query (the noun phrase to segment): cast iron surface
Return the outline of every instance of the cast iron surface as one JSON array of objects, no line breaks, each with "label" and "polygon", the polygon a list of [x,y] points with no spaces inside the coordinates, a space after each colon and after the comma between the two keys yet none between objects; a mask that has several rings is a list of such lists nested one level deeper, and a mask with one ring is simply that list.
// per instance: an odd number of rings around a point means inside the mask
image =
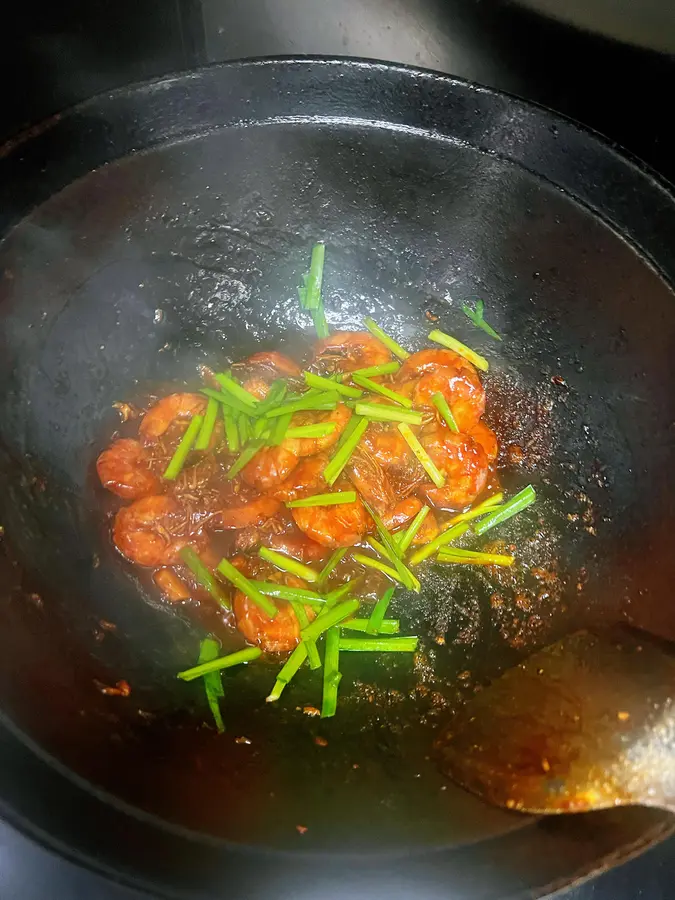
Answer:
[{"label": "cast iron surface", "polygon": [[[518,101],[451,80],[388,66],[303,61],[216,68],[95,99],[13,147],[0,162],[3,226],[22,222],[2,247],[3,379],[2,412],[3,526],[21,567],[7,565],[2,635],[4,707],[20,728],[81,776],[175,825],[225,836],[228,848],[122,813],[30,755],[10,724],[1,734],[6,760],[0,784],[9,816],[125,876],[180,890],[209,890],[219,883],[263,897],[273,878],[288,889],[318,875],[342,891],[362,890],[384,869],[380,888],[415,889],[439,897],[449,877],[470,896],[499,897],[548,887],[668,831],[667,819],[651,811],[612,812],[593,819],[540,823],[492,811],[442,783],[425,756],[434,728],[417,724],[428,711],[418,700],[378,708],[349,703],[343,718],[320,728],[289,705],[284,713],[258,706],[262,687],[252,668],[239,681],[227,713],[232,727],[221,742],[199,728],[193,690],[176,690],[172,673],[195,653],[198,634],[139,599],[135,582],[107,545],[91,465],[114,420],[109,404],[170,380],[191,379],[201,359],[238,358],[255,345],[296,339],[295,282],[312,240],[322,236],[332,245],[328,315],[333,325],[354,326],[365,312],[384,318],[405,341],[419,344],[426,309],[458,323],[456,299],[479,292],[488,299],[509,351],[493,356],[495,392],[519,397],[549,413],[548,445],[537,466],[551,516],[582,493],[599,512],[591,533],[561,530],[556,548],[570,573],[585,564],[589,575],[579,598],[572,580],[555,610],[546,606],[520,646],[495,623],[485,594],[465,588],[444,619],[430,598],[441,581],[409,618],[444,626],[448,648],[437,659],[448,682],[469,666],[477,679],[495,674],[521,651],[588,620],[632,615],[642,626],[672,631],[673,618],[659,600],[673,567],[659,541],[673,515],[667,477],[673,409],[667,390],[672,342],[672,294],[647,257],[672,281],[675,265],[668,241],[675,219],[672,197],[653,178],[577,127]],[[248,848],[253,841],[277,847],[372,852],[337,863],[319,854],[289,862],[279,851]],[[92,683],[123,677],[132,683],[132,702],[105,699]],[[117,622],[118,635],[96,642],[98,619]],[[411,689],[403,670],[377,676]],[[311,741],[319,732],[330,740],[327,754]],[[309,828],[300,845],[295,825]]]}]

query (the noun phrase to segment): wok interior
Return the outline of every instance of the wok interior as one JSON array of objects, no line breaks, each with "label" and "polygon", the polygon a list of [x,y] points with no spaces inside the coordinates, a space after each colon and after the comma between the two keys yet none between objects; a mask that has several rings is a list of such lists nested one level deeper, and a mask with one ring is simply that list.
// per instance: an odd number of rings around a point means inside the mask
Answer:
[{"label": "wok interior", "polygon": [[[44,203],[11,233],[0,248],[2,322],[1,517],[8,554],[1,611],[2,701],[6,713],[42,747],[82,777],[166,821],[242,842],[297,847],[297,825],[307,827],[305,847],[379,849],[472,842],[522,827],[529,821],[490,809],[442,780],[429,753],[436,728],[475,686],[561,633],[599,619],[631,618],[665,632],[675,621],[660,602],[674,569],[663,540],[672,522],[671,291],[651,267],[607,225],[557,189],[509,162],[424,135],[360,126],[270,124],[230,129],[151,149],[89,173]],[[227,734],[220,740],[203,727],[202,692],[176,681],[175,672],[195,661],[200,632],[158,606],[111,547],[106,514],[112,507],[96,482],[92,463],[118,422],[112,404],[181,383],[196,386],[198,363],[225,364],[262,347],[302,353],[309,324],[300,316],[295,288],[313,240],[328,243],[325,302],[331,328],[357,329],[370,314],[410,349],[422,346],[432,314],[440,326],[489,354],[493,422],[531,447],[528,477],[541,487],[544,530],[556,537],[538,549],[560,563],[561,591],[524,611],[509,592],[500,611],[490,604],[494,588],[479,577],[429,575],[420,599],[407,599],[393,610],[424,638],[429,664],[411,673],[409,661],[346,661],[339,715],[326,723],[302,714],[302,706],[316,704],[320,682],[306,675],[277,709],[262,702],[276,667],[251,666],[225,681]],[[482,297],[504,344],[491,344],[470,328],[459,308],[468,297]],[[125,678],[132,687],[130,698],[106,698],[97,687]],[[116,631],[102,635],[100,620],[115,623]]]}]

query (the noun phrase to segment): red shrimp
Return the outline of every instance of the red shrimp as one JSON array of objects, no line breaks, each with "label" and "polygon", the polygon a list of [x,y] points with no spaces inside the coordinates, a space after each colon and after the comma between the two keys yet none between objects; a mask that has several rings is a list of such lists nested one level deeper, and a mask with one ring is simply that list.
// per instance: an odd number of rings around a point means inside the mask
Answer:
[{"label": "red shrimp", "polygon": [[293,360],[276,351],[263,351],[254,354],[244,361],[233,366],[241,381],[242,387],[261,400],[265,398],[273,381],[280,378],[297,377],[301,376],[301,369]]},{"label": "red shrimp", "polygon": [[260,491],[267,491],[281,484],[293,471],[298,464],[299,458],[289,447],[283,445],[262,448],[244,468],[241,474],[244,481]]},{"label": "red shrimp", "polygon": [[334,424],[334,430],[327,435],[317,438],[299,438],[285,440],[282,444],[298,456],[303,457],[310,456],[329,449],[337,442],[352,416],[352,410],[339,402],[334,410],[323,412],[312,411],[296,413],[291,420],[291,427],[318,424]]},{"label": "red shrimp", "polygon": [[162,398],[147,411],[140,424],[139,435],[145,444],[159,440],[176,420],[190,419],[195,415],[203,413],[206,405],[206,398],[198,394],[188,393],[175,393]]},{"label": "red shrimp", "polygon": [[327,548],[350,547],[360,542],[364,535],[373,524],[358,495],[355,502],[323,507],[294,508],[291,513],[298,528],[313,540]]},{"label": "red shrimp", "polygon": [[323,476],[323,472],[329,461],[329,457],[323,453],[316,456],[302,459],[288,478],[279,485],[271,492],[272,496],[282,501],[289,501],[302,498],[321,491],[321,489],[326,489],[326,483]]},{"label": "red shrimp", "polygon": [[365,447],[357,447],[350,458],[347,467],[347,475],[361,497],[367,501],[380,515],[385,515],[396,505],[396,496],[388,477],[382,465],[374,455]]},{"label": "red shrimp", "polygon": [[[259,646],[264,652],[279,653],[291,651],[300,641],[300,625],[292,607],[286,600],[274,600],[278,612],[272,620],[251,600],[238,590],[234,595],[233,608],[238,628],[248,641]],[[311,620],[315,615],[311,607],[304,606],[307,617]]]},{"label": "red shrimp", "polygon": [[360,369],[391,362],[393,357],[389,350],[378,340],[368,332],[336,332],[328,337],[320,340],[315,345],[313,361],[312,365],[323,373],[350,372]]},{"label": "red shrimp", "polygon": [[449,404],[460,431],[467,431],[477,423],[485,410],[485,391],[474,366],[458,354],[446,349],[427,349],[411,355],[402,365],[395,378],[396,390],[413,400],[415,408],[424,407],[433,408],[432,397],[434,393],[440,392]]},{"label": "red shrimp", "polygon": [[498,440],[496,434],[483,421],[479,421],[476,425],[467,432],[483,449],[486,455],[489,464],[491,464],[496,460],[499,450]]},{"label": "red shrimp", "polygon": [[121,498],[128,500],[138,499],[157,493],[161,490],[160,479],[150,470],[150,456],[143,446],[135,439],[119,439],[99,455],[96,466],[99,479],[104,487]]},{"label": "red shrimp", "polygon": [[263,525],[281,509],[281,502],[272,496],[262,495],[254,499],[249,499],[237,504],[233,503],[220,512],[220,524],[223,529],[240,529],[258,525]]},{"label": "red shrimp", "polygon": [[140,499],[121,509],[116,514],[113,525],[113,540],[119,551],[129,560],[143,566],[155,567],[172,565],[180,562],[180,551],[187,546],[192,546],[198,549],[205,544],[205,536],[199,531],[190,533],[189,518],[184,508],[175,498],[165,495],[158,495]]},{"label": "red shrimp", "polygon": [[[391,532],[396,532],[408,526],[423,506],[422,500],[411,496],[399,501],[389,515],[383,518],[385,525]],[[426,543],[434,539],[441,531],[434,513],[430,511],[426,516],[422,525],[413,539],[413,545]]]},{"label": "red shrimp", "polygon": [[446,478],[446,485],[440,488],[430,487],[425,490],[427,497],[432,504],[444,509],[460,510],[469,506],[485,487],[488,473],[488,461],[483,447],[468,435],[455,433],[440,425],[420,435],[421,443],[436,465]]}]

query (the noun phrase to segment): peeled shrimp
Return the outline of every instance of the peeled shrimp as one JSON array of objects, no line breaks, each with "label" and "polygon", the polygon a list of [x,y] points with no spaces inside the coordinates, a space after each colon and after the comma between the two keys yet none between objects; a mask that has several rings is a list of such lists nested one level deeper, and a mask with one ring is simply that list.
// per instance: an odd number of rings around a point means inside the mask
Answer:
[{"label": "peeled shrimp", "polygon": [[289,501],[301,498],[319,492],[319,488],[325,488],[326,484],[323,475],[323,471],[330,460],[326,454],[319,454],[312,457],[307,457],[301,460],[290,476],[286,479],[271,492],[273,497],[283,501]]},{"label": "peeled shrimp", "polygon": [[293,519],[300,530],[313,540],[327,548],[350,547],[360,542],[372,523],[358,495],[355,502],[324,507],[292,508]]},{"label": "peeled shrimp", "polygon": [[160,480],[150,469],[150,458],[146,450],[138,441],[131,439],[119,439],[99,455],[96,466],[99,479],[104,487],[123,499],[132,500],[158,493],[160,489]]},{"label": "peeled shrimp", "polygon": [[237,505],[229,505],[220,512],[220,526],[225,529],[239,529],[264,524],[278,512],[281,507],[280,501],[270,496],[264,495],[252,500],[245,501]]},{"label": "peeled shrimp", "polygon": [[426,495],[430,502],[443,509],[463,509],[471,504],[486,485],[488,470],[488,461],[483,447],[470,436],[452,432],[444,426],[437,427],[420,435],[420,439],[423,446],[441,472],[446,476],[446,486],[439,488],[426,488]]},{"label": "peeled shrimp", "polygon": [[389,363],[393,358],[389,350],[378,340],[368,332],[336,332],[328,337],[318,341],[315,346],[313,362],[313,366],[326,373],[343,372],[351,372],[359,369]]},{"label": "peeled shrimp", "polygon": [[334,429],[330,434],[317,438],[289,439],[282,444],[300,457],[310,456],[329,449],[335,444],[351,419],[352,411],[342,403],[338,403],[334,410],[323,412],[312,411],[296,413],[291,420],[291,427],[316,424],[334,424]]},{"label": "peeled shrimp", "polygon": [[151,443],[158,440],[168,429],[174,421],[181,419],[188,419],[197,414],[201,414],[204,410],[206,405],[206,399],[199,394],[187,393],[176,393],[164,397],[148,410],[140,424],[139,433],[144,443]]},{"label": "peeled shrimp", "polygon": [[113,540],[119,551],[129,560],[140,565],[154,567],[169,566],[180,562],[180,551],[187,546],[200,547],[206,542],[201,532],[186,533],[186,511],[175,498],[165,495],[156,495],[137,500],[130,505],[119,510],[115,517],[113,527]]},{"label": "peeled shrimp", "polygon": [[277,351],[262,351],[254,354],[240,364],[236,364],[235,369],[243,369],[244,373],[242,380],[242,386],[257,398],[262,400],[267,396],[270,386],[275,379],[287,377],[297,377],[301,375],[301,368],[292,360]]},{"label": "peeled shrimp", "polygon": [[434,393],[440,392],[449,404],[460,431],[467,431],[477,423],[485,410],[485,392],[474,366],[462,357],[450,350],[444,349],[427,349],[411,355],[403,364],[396,374],[396,390],[413,400],[415,408],[424,407],[433,408],[432,397]]},{"label": "peeled shrimp", "polygon": [[262,448],[244,468],[241,473],[244,481],[260,491],[267,491],[280,484],[288,477],[298,464],[298,455],[283,445]]}]

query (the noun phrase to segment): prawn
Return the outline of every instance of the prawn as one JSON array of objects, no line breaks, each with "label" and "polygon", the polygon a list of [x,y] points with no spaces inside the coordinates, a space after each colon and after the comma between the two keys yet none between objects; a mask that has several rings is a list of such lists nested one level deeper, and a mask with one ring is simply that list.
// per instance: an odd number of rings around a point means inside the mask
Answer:
[{"label": "prawn", "polygon": [[96,466],[99,479],[105,488],[123,499],[134,500],[160,492],[160,480],[150,469],[150,456],[139,441],[132,439],[118,439],[98,456]]},{"label": "prawn", "polygon": [[[399,531],[408,525],[421,509],[423,505],[417,497],[408,497],[398,502],[389,515],[383,518],[386,528],[393,532]],[[435,514],[431,510],[426,516],[421,526],[413,539],[412,545],[424,544],[434,539],[441,532]]]},{"label": "prawn", "polygon": [[458,354],[446,349],[428,349],[413,354],[403,363],[395,378],[396,390],[412,400],[416,408],[422,407],[433,408],[432,397],[434,393],[441,393],[449,404],[460,431],[467,431],[477,423],[485,410],[485,391],[474,366]]},{"label": "prawn", "polygon": [[469,435],[455,433],[444,427],[437,426],[432,430],[421,434],[420,439],[423,446],[438,468],[446,477],[446,486],[438,488],[426,488],[426,495],[430,502],[443,509],[463,509],[469,506],[485,487],[488,474],[488,461],[484,448]]},{"label": "prawn", "polygon": [[493,464],[498,455],[499,447],[496,434],[484,422],[480,421],[467,432],[483,449],[486,455],[489,464]]},{"label": "prawn", "polygon": [[409,446],[396,426],[388,423],[373,422],[368,426],[363,439],[363,446],[382,466],[396,496],[405,497],[417,488],[419,484],[425,481],[427,477],[425,472],[412,453]]},{"label": "prawn", "polygon": [[241,474],[244,482],[260,491],[267,491],[283,482],[292,472],[298,464],[298,455],[282,443],[282,445],[262,448],[244,468]]},{"label": "prawn", "polygon": [[281,502],[272,496],[262,495],[252,500],[247,500],[235,506],[229,506],[220,512],[220,524],[223,529],[240,529],[252,526],[263,525],[277,513],[281,507]]},{"label": "prawn", "polygon": [[307,457],[301,460],[290,476],[286,479],[271,492],[272,496],[282,501],[289,501],[302,498],[316,492],[320,487],[325,486],[323,472],[330,459],[324,454],[319,454],[312,457]]},{"label": "prawn", "polygon": [[265,537],[264,544],[270,548],[280,552],[303,563],[310,563],[324,560],[328,554],[326,548],[295,529],[284,531],[278,534],[272,533]]},{"label": "prawn", "polygon": [[180,562],[180,551],[188,545],[199,549],[205,542],[204,535],[199,531],[190,533],[188,517],[184,508],[175,498],[165,495],[156,495],[135,500],[131,505],[121,508],[116,514],[113,525],[113,540],[118,550],[129,560],[140,565],[149,567],[170,566]]},{"label": "prawn", "polygon": [[310,411],[297,413],[292,418],[291,427],[318,424],[331,424],[335,426],[330,434],[317,438],[311,438],[289,439],[281,444],[300,457],[310,456],[322,451],[330,449],[337,441],[352,417],[352,411],[342,403],[338,403],[335,409],[327,412],[319,413]]},{"label": "prawn", "polygon": [[393,357],[389,350],[376,338],[368,332],[338,332],[316,342],[312,365],[323,373],[350,372],[363,368],[385,364],[391,361]]},{"label": "prawn", "polygon": [[293,360],[276,351],[262,351],[254,354],[244,361],[233,366],[234,369],[244,369],[244,374],[241,380],[242,387],[254,396],[261,400],[265,398],[273,381],[279,378],[293,378],[301,376],[301,369]]},{"label": "prawn", "polygon": [[350,547],[360,542],[363,536],[373,524],[358,496],[354,502],[324,507],[319,506],[315,507],[293,508],[292,513],[294,521],[300,530],[317,543],[329,548]]},{"label": "prawn", "polygon": [[187,393],[175,393],[162,398],[147,411],[139,426],[139,434],[144,443],[152,443],[160,439],[175,420],[191,418],[195,415],[203,413],[206,405],[206,399],[199,394]]},{"label": "prawn", "polygon": [[392,486],[382,465],[378,460],[366,447],[355,449],[349,460],[347,471],[349,479],[362,497],[381,515],[388,513],[396,504],[396,497]]}]

